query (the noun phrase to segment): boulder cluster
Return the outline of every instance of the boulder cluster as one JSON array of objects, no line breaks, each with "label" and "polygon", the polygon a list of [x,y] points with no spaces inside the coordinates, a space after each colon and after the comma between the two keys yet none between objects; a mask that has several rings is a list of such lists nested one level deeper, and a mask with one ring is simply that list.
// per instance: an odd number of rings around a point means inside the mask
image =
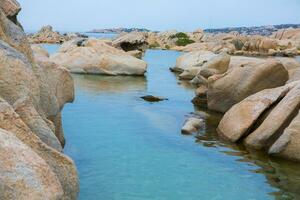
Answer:
[{"label": "boulder cluster", "polygon": [[74,97],[74,89],[73,80],[68,71],[64,68],[46,59],[40,59],[33,54],[26,36],[17,20],[17,15],[20,10],[19,4],[14,0],[0,0],[0,7],[0,116],[0,199],[76,199],[79,186],[77,172],[73,161],[62,153],[65,142],[62,126],[61,113],[65,103],[72,102]]},{"label": "boulder cluster", "polygon": [[87,38],[87,36],[79,33],[71,33],[61,34],[58,32],[53,30],[53,27],[49,25],[43,27],[35,34],[30,34],[27,36],[30,43],[35,44],[43,43],[54,44],[60,44],[73,39],[76,38]]},{"label": "boulder cluster", "polygon": [[130,45],[130,50],[136,50],[135,46],[144,46],[148,45],[149,48],[168,49],[178,50],[188,52],[203,50],[204,51],[210,51],[215,53],[226,52],[232,55],[261,56],[294,56],[300,54],[300,43],[299,41],[300,29],[288,28],[290,29],[283,29],[276,32],[272,36],[252,35],[245,35],[237,32],[223,33],[207,33],[200,29],[193,32],[178,32],[175,30],[163,32],[148,32],[144,33],[138,32],[123,34],[119,36],[118,42],[123,42],[125,49]]},{"label": "boulder cluster", "polygon": [[[262,57],[251,57],[231,55],[226,51],[219,52],[204,50],[195,50],[184,54],[178,58],[176,64],[171,70],[179,73],[179,78],[188,81],[197,87],[193,101],[195,105],[206,107],[210,110],[220,112],[225,114],[218,127],[218,133],[222,138],[231,142],[240,142],[245,143],[246,147],[258,150],[265,150],[269,154],[300,162],[300,114],[298,114],[300,110],[300,62],[295,58],[274,56]],[[283,33],[275,33],[273,38],[293,40],[299,42],[297,31],[284,30]]]}]

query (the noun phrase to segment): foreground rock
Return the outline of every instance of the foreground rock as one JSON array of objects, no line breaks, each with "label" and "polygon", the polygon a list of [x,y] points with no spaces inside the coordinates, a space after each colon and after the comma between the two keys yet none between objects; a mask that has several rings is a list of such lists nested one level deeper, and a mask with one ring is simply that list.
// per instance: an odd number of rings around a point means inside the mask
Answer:
[{"label": "foreground rock", "polygon": [[154,96],[150,95],[145,95],[147,96],[142,96],[141,98],[146,101],[151,102],[158,102],[168,100],[167,98]]},{"label": "foreground rock", "polygon": [[193,117],[192,117],[188,119],[187,119],[184,124],[181,130],[182,134],[191,134],[197,132],[204,124],[204,120],[202,119],[197,118]]},{"label": "foreground rock", "polygon": [[232,142],[236,142],[243,139],[247,147],[259,150],[266,150],[269,154],[297,161],[300,161],[299,152],[300,154],[299,144],[300,138],[299,134],[300,130],[299,118],[300,100],[300,83],[298,80],[287,85],[277,88],[264,90],[249,97],[232,107],[224,116],[219,125],[218,130],[219,134],[224,138],[229,140]]},{"label": "foreground rock", "polygon": [[244,67],[235,67],[228,71],[224,74],[220,76],[213,76],[208,79],[208,90],[207,94],[208,102],[208,107],[209,109],[221,112],[225,112],[229,109],[235,104],[239,102],[249,96],[264,89],[277,87],[285,84],[289,80],[288,71],[284,67],[281,62],[274,59],[266,59],[265,61],[259,62],[253,66],[242,65]]},{"label": "foreground rock", "polygon": [[147,69],[147,64],[143,61],[127,54],[127,53],[122,50],[117,49],[112,46],[110,42],[93,39],[76,39],[67,42],[63,44],[57,53],[50,56],[50,60],[55,63],[68,69],[73,73],[92,74],[115,75],[144,75]]},{"label": "foreground rock", "polygon": [[0,78],[1,82],[0,87],[0,147],[1,151],[0,174],[0,199],[76,199],[78,192],[78,178],[76,169],[72,160],[61,153],[65,142],[61,123],[61,112],[65,103],[73,101],[74,95],[74,89],[73,80],[67,70],[49,61],[36,59],[41,53],[33,55],[26,37],[19,25],[9,18],[0,9]]}]

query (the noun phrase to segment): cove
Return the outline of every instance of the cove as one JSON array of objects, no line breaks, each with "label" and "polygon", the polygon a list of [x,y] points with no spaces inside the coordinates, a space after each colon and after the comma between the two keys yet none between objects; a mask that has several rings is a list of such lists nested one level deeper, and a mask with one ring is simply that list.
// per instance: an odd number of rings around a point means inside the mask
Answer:
[{"label": "cove", "polygon": [[[67,143],[64,151],[75,161],[80,177],[80,199],[85,200],[100,199],[98,200],[117,199],[127,200],[142,199],[172,200],[177,199],[228,199],[232,200],[249,199],[263,200],[268,199],[295,199],[299,197],[300,180],[299,165],[292,163],[271,159],[255,152],[249,152],[241,146],[228,144],[218,140],[215,132],[220,116],[202,109],[193,107],[191,100],[194,94],[188,83],[179,82],[174,74],[170,72],[168,68],[174,65],[176,60],[180,53],[173,51],[148,50],[144,58],[149,63],[147,77],[118,77],[83,75],[74,75],[76,94],[75,102],[66,106],[63,112],[63,124]],[[186,116],[195,111],[200,112],[205,116],[206,127],[196,136],[187,136],[181,135],[180,130]],[[162,96],[170,100],[157,103],[144,102],[140,97],[148,94]]]}]

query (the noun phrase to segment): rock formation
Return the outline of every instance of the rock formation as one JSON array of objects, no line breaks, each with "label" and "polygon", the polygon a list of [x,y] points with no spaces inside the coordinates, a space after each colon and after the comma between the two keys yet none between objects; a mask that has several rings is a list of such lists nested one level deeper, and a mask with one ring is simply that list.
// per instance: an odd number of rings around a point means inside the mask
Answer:
[{"label": "rock formation", "polygon": [[285,84],[288,80],[288,71],[284,67],[280,61],[273,59],[267,59],[262,62],[259,62],[253,66],[249,66],[235,67],[231,69],[224,74],[218,77],[210,77],[208,80],[208,93],[207,91],[208,107],[209,109],[221,112],[225,112],[229,109],[235,104],[239,102],[245,98],[251,95],[264,89],[277,87]]},{"label": "rock formation", "polygon": [[111,42],[94,39],[74,39],[63,44],[57,53],[50,56],[50,60],[59,65],[64,67],[68,69],[73,73],[93,74],[116,75],[142,75],[146,72],[147,66],[145,62],[130,55],[122,50],[117,49],[112,46]]},{"label": "rock formation", "polygon": [[113,41],[112,45],[117,48],[121,49],[127,52],[136,51],[138,51],[144,53],[148,47],[147,38],[147,34],[142,32],[133,32],[122,35],[121,35]]},{"label": "rock formation", "polygon": [[62,43],[68,40],[67,37],[66,37],[62,35],[58,32],[53,31],[53,27],[48,25],[41,28],[41,30],[37,33],[29,36],[28,38],[30,43],[36,44],[41,43],[51,43],[49,44],[56,43]]},{"label": "rock formation", "polygon": [[76,169],[72,160],[61,153],[65,142],[61,122],[61,111],[65,103],[73,101],[74,95],[74,91],[73,80],[67,70],[47,60],[36,60],[38,53],[34,56],[24,32],[16,21],[16,16],[11,19],[12,13],[18,14],[19,8],[14,0],[2,0],[0,10],[0,78],[1,82],[0,87],[0,148],[1,154],[0,173],[0,199],[76,199],[78,192],[78,178]]},{"label": "rock formation", "polygon": [[224,138],[232,142],[244,141],[247,147],[267,151],[269,154],[300,162],[299,151],[300,153],[299,144],[300,139],[299,132],[300,86],[299,81],[295,81],[283,86],[276,88],[263,90],[255,94],[248,97],[239,103],[233,106],[224,116],[219,125],[218,130],[219,134]]}]

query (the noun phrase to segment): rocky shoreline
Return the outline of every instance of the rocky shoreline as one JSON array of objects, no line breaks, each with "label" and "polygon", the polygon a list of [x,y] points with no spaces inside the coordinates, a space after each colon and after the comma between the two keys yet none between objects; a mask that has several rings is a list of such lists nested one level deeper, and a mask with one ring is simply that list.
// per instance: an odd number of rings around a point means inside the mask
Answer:
[{"label": "rocky shoreline", "polygon": [[[65,104],[74,101],[74,83],[70,73],[121,76],[144,76],[147,71],[147,63],[141,59],[147,49],[171,49],[185,52],[177,60],[176,66],[170,68],[182,80],[189,81],[196,89],[193,103],[224,114],[217,129],[219,137],[233,143],[243,143],[247,148],[265,151],[269,155],[300,162],[300,63],[294,57],[300,54],[300,29],[281,29],[268,36],[241,34],[237,32],[221,33],[208,33],[200,29],[190,33],[173,31],[161,32],[137,32],[123,33],[113,40],[93,39],[79,34],[63,35],[54,31],[51,26],[43,27],[37,34],[26,36],[21,25],[16,18],[21,8],[15,0],[1,0],[0,5],[0,78],[1,82],[0,87],[0,199],[22,198],[29,199],[76,199],[79,191],[79,182],[76,168],[72,160],[63,154],[65,140],[62,125],[61,113]],[[194,116],[186,121],[182,129],[182,134],[190,134],[199,130],[205,124],[203,120]],[[39,44],[40,43],[57,43],[62,44],[58,52],[50,56]],[[151,96],[141,97],[149,101],[159,101],[167,99]]]},{"label": "rocky shoreline", "polygon": [[72,102],[74,97],[74,87],[73,80],[68,71],[52,62],[39,59],[33,54],[26,36],[17,20],[17,15],[20,10],[19,4],[14,0],[2,0],[0,4],[0,67],[1,71],[0,76],[0,149],[0,199],[76,199],[79,191],[79,182],[76,168],[72,160],[66,156],[62,152],[65,142],[61,121],[61,112],[65,103]]}]

